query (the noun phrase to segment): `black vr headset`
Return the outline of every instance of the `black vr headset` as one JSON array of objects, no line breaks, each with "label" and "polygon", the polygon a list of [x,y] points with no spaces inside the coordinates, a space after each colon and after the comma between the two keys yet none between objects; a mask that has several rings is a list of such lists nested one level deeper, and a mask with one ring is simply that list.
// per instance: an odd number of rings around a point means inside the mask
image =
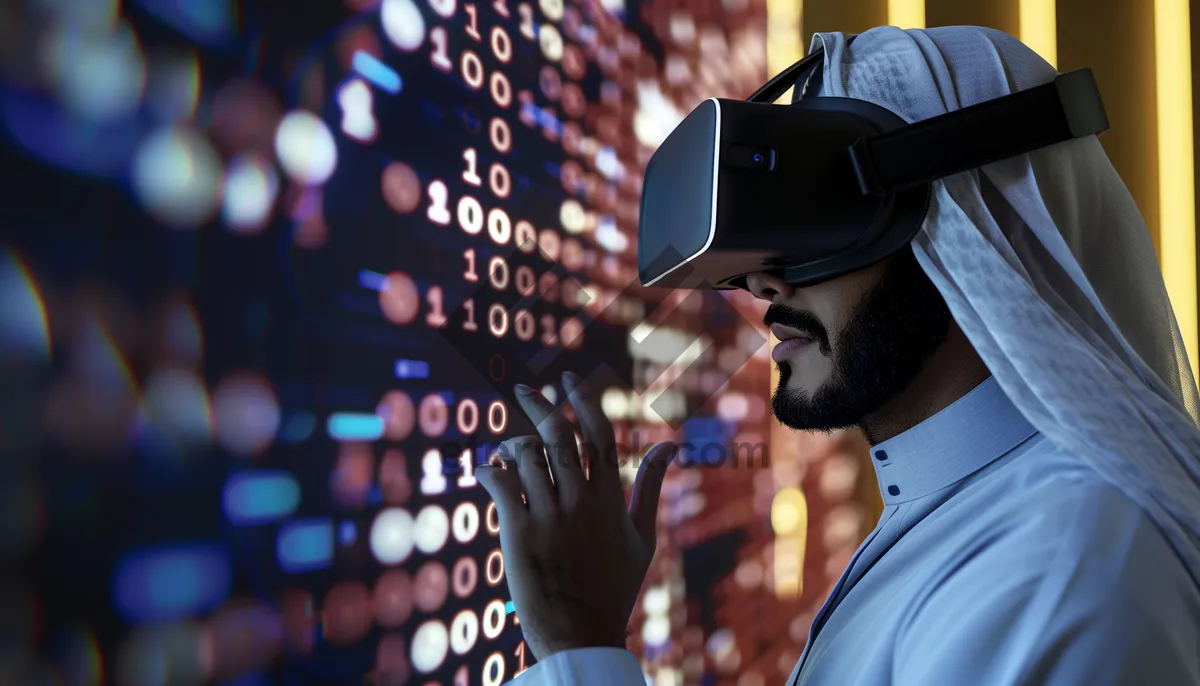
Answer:
[{"label": "black vr headset", "polygon": [[[1110,125],[1090,68],[1058,75],[1053,82],[912,124],[880,105],[849,98],[815,97],[823,71],[823,52],[820,48],[761,86],[747,101],[712,98],[700,104],[669,135],[647,163],[641,201],[638,243],[639,277],[644,286],[699,289],[744,289],[748,273],[767,271],[796,286],[810,285],[875,264],[910,243],[924,220],[935,180],[1071,139],[1101,133]],[[790,107],[772,104],[791,86],[795,86]]]}]

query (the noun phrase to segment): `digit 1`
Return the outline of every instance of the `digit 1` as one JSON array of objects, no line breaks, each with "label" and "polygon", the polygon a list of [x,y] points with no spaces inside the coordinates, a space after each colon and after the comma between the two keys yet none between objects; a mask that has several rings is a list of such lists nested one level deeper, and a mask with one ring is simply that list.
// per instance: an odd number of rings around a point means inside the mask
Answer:
[{"label": "digit 1", "polygon": [[474,476],[474,463],[472,450],[468,448],[464,450],[460,458],[463,468],[463,474],[457,479],[457,486],[460,488],[467,488],[475,485],[478,482]]},{"label": "digit 1", "polygon": [[473,299],[468,299],[464,302],[463,306],[467,313],[467,319],[463,325],[464,330],[473,332],[479,330],[475,318],[475,308]]},{"label": "digit 1", "polygon": [[494,9],[500,17],[507,19],[510,15],[507,5],[507,0],[495,0],[493,6]]},{"label": "digit 1", "polygon": [[514,652],[514,654],[518,661],[517,669],[514,674],[514,678],[519,675],[527,669],[527,667],[525,663],[526,657],[525,658],[526,649],[524,641],[522,640]]},{"label": "digit 1", "polygon": [[427,294],[427,300],[431,308],[430,312],[427,316],[426,320],[429,325],[435,328],[439,328],[445,325],[446,321],[446,317],[443,308],[443,295],[440,287],[436,286],[430,288]]},{"label": "digit 1", "polygon": [[436,27],[430,31],[430,40],[434,47],[431,57],[431,61],[433,66],[444,72],[450,72],[453,68],[453,64],[449,59],[447,50],[448,44],[447,35],[444,27]]},{"label": "digit 1", "polygon": [[480,43],[481,36],[478,30],[478,12],[477,7],[473,4],[465,4],[464,8],[470,19],[468,24],[465,29],[468,36]]},{"label": "digit 1", "polygon": [[467,183],[476,186],[481,186],[482,180],[477,171],[477,151],[473,148],[469,148],[464,151],[463,156],[466,163],[466,169],[463,174],[463,180]]},{"label": "digit 1", "polygon": [[476,256],[474,248],[470,248],[463,253],[468,265],[467,271],[464,274],[464,279],[469,282],[477,282],[479,278],[476,272]]}]

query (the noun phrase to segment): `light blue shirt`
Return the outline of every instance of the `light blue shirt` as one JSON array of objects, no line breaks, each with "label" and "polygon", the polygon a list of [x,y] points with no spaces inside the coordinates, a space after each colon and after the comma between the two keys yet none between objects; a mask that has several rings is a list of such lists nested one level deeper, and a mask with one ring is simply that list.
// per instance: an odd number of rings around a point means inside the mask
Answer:
[{"label": "light blue shirt", "polygon": [[[786,683],[797,686],[1165,686],[1200,684],[1200,592],[1176,554],[1142,509],[1087,467],[1077,455],[1067,454],[1035,431],[991,378],[941,412],[870,451],[885,506],[878,525],[862,544],[813,623],[803,655]],[[521,686],[642,686],[647,681],[635,656],[621,649],[593,648],[555,653],[514,680]]]}]

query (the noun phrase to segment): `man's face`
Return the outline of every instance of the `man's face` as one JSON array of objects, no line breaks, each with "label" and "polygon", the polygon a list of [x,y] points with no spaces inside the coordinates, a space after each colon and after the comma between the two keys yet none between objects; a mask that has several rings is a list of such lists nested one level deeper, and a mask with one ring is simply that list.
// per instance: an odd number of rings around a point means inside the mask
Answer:
[{"label": "man's face", "polygon": [[920,267],[910,250],[904,250],[881,263],[807,288],[795,288],[766,273],[749,274],[746,286],[758,297],[772,302],[763,320],[783,342],[772,351],[780,370],[780,381],[772,402],[772,411],[780,422],[795,429],[830,431],[857,425],[907,387],[947,336],[952,317],[942,297]]}]

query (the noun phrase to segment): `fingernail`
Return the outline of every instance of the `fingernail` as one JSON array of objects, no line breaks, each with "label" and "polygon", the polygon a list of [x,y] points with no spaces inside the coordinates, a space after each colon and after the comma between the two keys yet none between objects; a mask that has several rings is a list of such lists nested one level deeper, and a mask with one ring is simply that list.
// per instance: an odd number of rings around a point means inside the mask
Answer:
[{"label": "fingernail", "polygon": [[563,378],[566,384],[572,387],[576,387],[580,384],[581,380],[575,373],[569,371],[563,372]]},{"label": "fingernail", "polygon": [[523,384],[517,384],[515,387],[516,392],[521,395],[528,396],[534,395],[537,392],[533,388]]}]

